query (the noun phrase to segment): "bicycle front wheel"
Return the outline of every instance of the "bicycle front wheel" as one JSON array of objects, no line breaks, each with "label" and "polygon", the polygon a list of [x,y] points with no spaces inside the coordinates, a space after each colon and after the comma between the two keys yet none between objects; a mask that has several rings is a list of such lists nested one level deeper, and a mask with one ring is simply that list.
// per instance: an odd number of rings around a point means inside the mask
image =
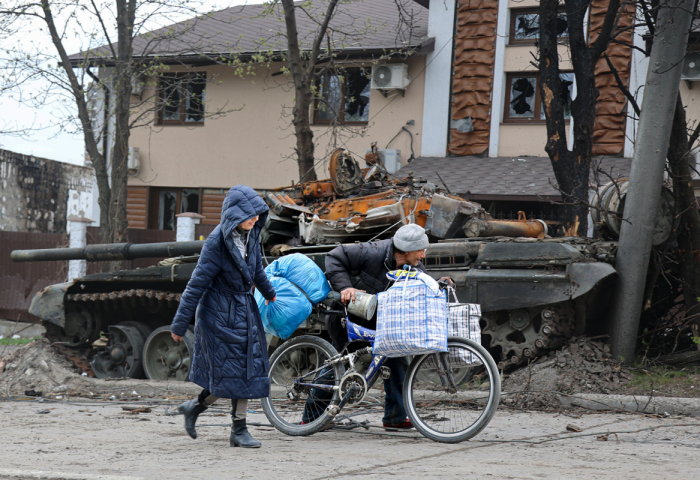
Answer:
[{"label": "bicycle front wheel", "polygon": [[483,430],[494,416],[500,399],[500,376],[495,362],[488,352],[480,345],[468,339],[459,337],[448,337],[448,353],[422,355],[414,358],[408,369],[404,384],[404,397],[408,416],[417,430],[432,440],[445,443],[457,443],[473,437]]},{"label": "bicycle front wheel", "polygon": [[269,379],[271,388],[269,397],[262,399],[263,411],[273,426],[287,435],[296,436],[310,435],[317,432],[333,420],[326,410],[328,406],[338,404],[340,400],[338,390],[329,391],[329,389],[309,387],[300,384],[324,385],[329,387],[338,386],[344,372],[344,366],[339,362],[332,365],[327,361],[337,355],[335,348],[329,343],[321,338],[307,335],[294,338],[285,342],[275,350],[270,359]]}]

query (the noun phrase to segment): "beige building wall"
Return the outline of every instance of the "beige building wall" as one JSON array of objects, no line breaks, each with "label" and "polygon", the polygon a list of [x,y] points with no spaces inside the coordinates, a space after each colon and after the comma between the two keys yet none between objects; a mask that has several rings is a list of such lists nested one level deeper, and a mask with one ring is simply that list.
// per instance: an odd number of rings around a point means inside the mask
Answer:
[{"label": "beige building wall", "polygon": [[681,97],[686,108],[686,117],[689,125],[692,126],[700,119],[700,82],[692,82],[691,84],[692,88],[689,88],[688,83],[684,81],[681,81],[680,88]]},{"label": "beige building wall", "polygon": [[[546,128],[545,124],[523,124],[503,123],[503,111],[494,113],[500,119],[498,152],[499,156],[547,156],[544,149],[547,139]],[[507,38],[504,55],[504,73],[530,72],[534,73],[538,70],[533,64],[536,48],[532,45],[508,45]],[[560,69],[565,70],[572,70],[569,48],[565,45],[559,45]],[[539,0],[508,0],[509,14],[511,9],[539,7]],[[506,93],[505,88],[500,93],[504,105]],[[510,17],[508,17],[508,30],[510,27]]]},{"label": "beige building wall", "polygon": [[[284,186],[299,180],[298,166],[292,157],[295,140],[291,119],[293,91],[288,75],[271,75],[280,70],[280,64],[269,68],[258,68],[253,75],[242,78],[236,75],[233,69],[225,66],[212,66],[197,68],[192,71],[207,71],[207,78],[215,80],[206,86],[206,111],[238,109],[216,118],[207,118],[202,126],[156,125],[154,120],[146,126],[132,130],[130,145],[140,148],[141,167],[138,175],[130,178],[129,185],[151,186],[228,188],[239,183],[262,189]],[[365,127],[339,131],[333,136],[330,126],[313,126],[317,159],[326,158],[335,147],[346,148],[362,157],[374,140],[382,150],[399,133],[387,148],[401,149],[401,159],[404,164],[411,154],[409,135],[400,128],[406,126],[414,135],[413,149],[418,155],[421,148],[425,56],[404,60],[409,66],[409,76],[413,79],[403,97],[397,92],[390,92],[387,99],[377,90],[372,90],[370,95],[369,124]],[[322,164],[317,167],[318,178],[328,178]],[[405,124],[411,120],[415,123],[411,127]]]}]

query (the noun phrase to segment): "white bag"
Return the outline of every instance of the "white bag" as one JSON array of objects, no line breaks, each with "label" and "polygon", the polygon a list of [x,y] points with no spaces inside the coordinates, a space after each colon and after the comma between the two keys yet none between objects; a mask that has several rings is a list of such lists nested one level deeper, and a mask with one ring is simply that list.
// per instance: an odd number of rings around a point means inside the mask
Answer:
[{"label": "white bag", "polygon": [[[469,339],[479,344],[481,343],[481,331],[479,322],[481,318],[481,309],[479,304],[459,303],[454,289],[448,288],[456,302],[447,304],[448,318],[448,328],[449,336],[455,336]],[[457,364],[478,362],[480,360],[477,356],[462,349],[450,353],[450,361]]]},{"label": "white bag", "polygon": [[446,292],[433,288],[422,273],[409,270],[388,272],[387,277],[397,281],[387,291],[378,293],[377,322],[377,331],[372,353],[389,357],[399,357],[439,352],[447,352],[447,305]]}]

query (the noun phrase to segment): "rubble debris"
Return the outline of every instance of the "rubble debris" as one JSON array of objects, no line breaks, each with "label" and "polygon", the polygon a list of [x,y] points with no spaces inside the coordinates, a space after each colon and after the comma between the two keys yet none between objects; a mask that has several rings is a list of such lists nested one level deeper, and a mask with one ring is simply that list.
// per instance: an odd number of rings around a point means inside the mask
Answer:
[{"label": "rubble debris", "polygon": [[610,394],[627,384],[633,377],[630,370],[611,358],[609,345],[583,337],[573,337],[564,347],[538,359],[526,366],[511,373],[503,382],[502,390],[508,393],[504,400],[506,405],[530,408],[561,408],[557,394],[592,393],[601,393]]},{"label": "rubble debris", "polygon": [[[58,393],[66,393],[76,388],[84,382],[80,373],[60,351],[44,338],[23,346],[2,359],[7,364],[4,373],[0,373],[0,396],[15,395],[40,396],[47,392]],[[29,395],[32,391],[36,395]]]}]

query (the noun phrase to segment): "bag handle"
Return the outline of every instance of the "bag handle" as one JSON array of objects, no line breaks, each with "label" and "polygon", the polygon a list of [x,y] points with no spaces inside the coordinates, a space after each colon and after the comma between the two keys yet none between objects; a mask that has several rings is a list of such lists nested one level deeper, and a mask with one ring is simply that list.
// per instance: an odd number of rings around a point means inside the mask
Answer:
[{"label": "bag handle", "polygon": [[452,287],[448,286],[447,289],[448,293],[447,296],[449,300],[449,294],[451,293],[455,301],[455,303],[460,303],[456,295],[456,290]]}]

